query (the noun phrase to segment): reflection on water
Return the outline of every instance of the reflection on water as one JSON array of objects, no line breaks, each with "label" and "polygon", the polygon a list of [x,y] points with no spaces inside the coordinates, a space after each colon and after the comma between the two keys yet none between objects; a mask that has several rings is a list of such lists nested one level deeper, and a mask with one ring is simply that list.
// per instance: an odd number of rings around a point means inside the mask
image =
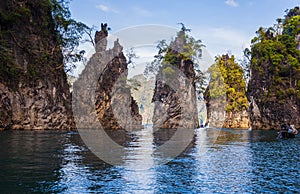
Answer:
[{"label": "reflection on water", "polygon": [[[128,193],[140,192],[143,191],[143,193],[151,193],[153,188],[152,188],[155,183],[155,172],[153,168],[154,164],[154,161],[152,156],[154,151],[153,141],[153,137],[152,128],[147,127],[142,131],[136,132],[137,138],[138,136],[138,141],[131,143],[127,149],[127,154],[126,161],[124,167],[125,169],[122,175],[128,188],[125,187],[124,190]],[[131,147],[135,148],[133,153]]]},{"label": "reflection on water", "polygon": [[52,188],[58,191],[62,190],[68,193],[72,193],[76,192],[76,188],[79,188],[83,190],[88,190],[91,185],[90,184],[89,177],[92,176],[88,168],[86,168],[80,165],[82,158],[81,152],[84,151],[84,147],[78,146],[79,145],[74,145],[69,142],[66,142],[63,149],[62,162],[59,170],[58,171],[59,181],[55,182],[55,186]]},{"label": "reflection on water", "polygon": [[114,137],[118,144],[127,146],[123,164],[119,166],[112,166],[102,161],[89,151],[82,141],[78,133],[50,131],[38,132],[16,131],[5,131],[0,133],[0,193],[38,193],[42,192],[51,193],[172,193],[209,193],[214,192],[229,193],[236,192],[240,193],[247,192],[260,193],[264,192],[295,193],[300,191],[300,159],[299,150],[300,138],[284,140],[276,140],[276,131],[248,131],[224,129],[220,130],[210,129],[194,129],[194,138],[188,147],[177,157],[166,164],[159,165],[155,162],[159,156],[155,153],[157,146],[161,145],[172,137],[175,131],[163,131],[152,133],[152,128],[146,128],[142,131],[132,132],[128,136]]}]

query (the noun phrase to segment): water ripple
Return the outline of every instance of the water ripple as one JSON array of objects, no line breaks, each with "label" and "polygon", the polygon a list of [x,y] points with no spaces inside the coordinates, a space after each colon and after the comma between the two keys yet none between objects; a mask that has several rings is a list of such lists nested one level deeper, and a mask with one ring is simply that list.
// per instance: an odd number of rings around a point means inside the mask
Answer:
[{"label": "water ripple", "polygon": [[[122,166],[112,166],[102,161],[90,152],[81,140],[78,133],[56,132],[15,132],[0,132],[0,165],[1,169],[0,180],[0,193],[128,193],[254,193],[300,193],[300,187],[300,138],[284,140],[276,140],[276,131],[248,131],[221,129],[216,133],[218,137],[212,142],[213,137],[203,136],[203,130],[196,129],[193,141],[184,152],[167,164],[157,166],[154,161],[156,156],[152,154],[155,147],[161,144],[166,137],[155,137],[148,131],[137,132],[133,135],[135,141],[125,142],[127,153]],[[154,141],[159,141],[158,145]]]}]

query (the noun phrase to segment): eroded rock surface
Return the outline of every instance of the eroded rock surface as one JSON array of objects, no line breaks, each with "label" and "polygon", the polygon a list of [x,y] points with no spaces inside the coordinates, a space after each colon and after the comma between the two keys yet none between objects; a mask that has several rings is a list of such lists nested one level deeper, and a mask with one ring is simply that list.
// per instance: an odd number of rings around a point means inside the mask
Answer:
[{"label": "eroded rock surface", "polygon": [[173,56],[177,56],[175,61],[177,61],[176,66],[174,64],[170,65],[165,65],[160,68],[157,76],[156,77],[155,90],[152,100],[155,104],[153,117],[152,120],[154,128],[166,128],[171,129],[182,128],[191,129],[199,127],[198,115],[197,111],[196,96],[194,84],[195,76],[194,65],[192,61],[193,60],[181,58],[179,53],[183,51],[186,44],[185,40],[182,38],[184,34],[180,34],[185,32],[181,31],[174,41],[170,46],[169,51]]},{"label": "eroded rock surface", "polygon": [[75,117],[80,128],[94,128],[101,127],[104,129],[136,130],[142,128],[142,117],[139,113],[139,109],[136,101],[132,98],[130,90],[126,82],[127,81],[128,69],[126,59],[122,51],[122,47],[117,40],[115,41],[112,49],[106,50],[107,40],[107,25],[103,24],[101,31],[96,32],[96,53],[92,56],[87,65],[74,85],[75,104],[74,108],[76,113]]},{"label": "eroded rock surface", "polygon": [[[74,129],[75,127],[72,115],[71,98],[63,63],[63,58],[60,46],[58,42],[51,13],[50,4],[44,0],[38,1],[14,1],[8,0],[1,2],[0,6],[1,18],[0,40],[1,44],[0,49],[0,129],[38,130],[43,129],[68,130]],[[12,22],[10,19],[11,15],[16,15]]]}]

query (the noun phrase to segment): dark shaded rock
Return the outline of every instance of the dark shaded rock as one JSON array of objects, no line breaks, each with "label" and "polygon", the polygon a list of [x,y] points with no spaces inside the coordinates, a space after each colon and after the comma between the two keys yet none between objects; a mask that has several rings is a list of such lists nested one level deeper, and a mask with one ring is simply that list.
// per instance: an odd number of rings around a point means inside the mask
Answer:
[{"label": "dark shaded rock", "polygon": [[[130,89],[127,87],[126,83],[128,71],[127,66],[126,59],[123,53],[121,51],[112,61],[107,64],[100,76],[96,92],[96,108],[98,117],[104,129],[130,129],[134,130],[142,128],[142,118],[139,113],[139,109],[137,104],[131,95]],[[118,47],[114,47],[115,50]]]},{"label": "dark shaded rock", "polygon": [[280,125],[283,123],[290,124],[294,124],[296,128],[300,127],[299,119],[300,117],[300,110],[299,103],[295,97],[288,98],[284,99],[278,99],[274,97],[266,99],[264,95],[265,91],[265,88],[270,85],[260,79],[263,77],[253,76],[251,81],[249,83],[249,89],[250,109],[250,113],[251,125],[252,129],[262,129],[269,130],[271,129],[280,130]]},{"label": "dark shaded rock", "polygon": [[250,112],[251,124],[253,129],[275,129],[280,130],[281,124],[293,124],[296,128],[300,128],[300,73],[299,30],[300,26],[296,24],[299,20],[300,10],[298,6],[295,7],[286,11],[286,15],[281,20],[283,21],[282,32],[274,34],[272,32],[272,27],[265,29],[261,27],[257,32],[257,37],[253,38],[251,48],[250,80],[248,86],[248,98],[250,102]]},{"label": "dark shaded rock", "polygon": [[185,32],[180,32],[177,38],[170,44],[169,53],[176,57],[176,64],[168,65],[164,65],[160,68],[157,76],[156,77],[155,90],[152,100],[155,104],[153,117],[152,120],[154,128],[167,128],[171,129],[182,128],[191,129],[199,127],[198,115],[197,111],[196,96],[194,84],[195,76],[194,65],[192,61],[188,59],[181,58],[179,54],[183,49],[186,44],[185,40],[182,38]]},{"label": "dark shaded rock", "polygon": [[[15,1],[5,0],[0,5],[1,19],[0,40],[1,44],[0,59],[0,129],[15,129],[34,130],[45,129],[68,130],[74,129],[75,127],[72,115],[71,102],[71,97],[63,64],[63,57],[54,29],[54,25],[51,13],[50,4],[44,0],[40,1]],[[16,16],[11,22],[9,16],[14,14],[22,16],[21,17]]]}]

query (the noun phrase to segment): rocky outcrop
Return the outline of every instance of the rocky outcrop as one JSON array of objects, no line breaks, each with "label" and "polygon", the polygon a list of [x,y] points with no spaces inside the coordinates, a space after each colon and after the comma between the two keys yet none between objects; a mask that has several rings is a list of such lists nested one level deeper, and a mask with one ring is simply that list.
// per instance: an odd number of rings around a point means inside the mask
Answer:
[{"label": "rocky outcrop", "polygon": [[249,112],[245,109],[238,112],[230,112],[226,113],[226,118],[223,125],[224,128],[233,128],[244,129],[248,129],[250,126],[250,121]]},{"label": "rocky outcrop", "polygon": [[72,118],[71,103],[69,94],[68,90],[68,86],[66,86],[65,91],[57,91],[56,87],[51,85],[47,85],[42,82],[39,82],[40,84],[34,87],[22,86],[20,85],[16,91],[11,90],[10,88],[0,83],[0,99],[1,97],[0,112],[1,117],[0,120],[0,128],[3,129],[32,130],[42,130],[46,129],[57,130],[68,130],[75,129],[74,123]]},{"label": "rocky outcrop", "polygon": [[64,70],[62,53],[56,38],[56,34],[54,30],[54,24],[52,19],[50,5],[44,1],[13,1],[7,0],[1,2],[0,7],[1,20],[0,39],[1,45],[0,54],[0,129],[38,130],[43,129],[69,130],[75,127],[72,115],[71,102],[71,97],[69,92],[69,88]]},{"label": "rocky outcrop", "polygon": [[263,129],[267,130],[272,129],[280,130],[281,124],[293,124],[296,128],[300,128],[300,68],[299,45],[299,25],[295,25],[299,19],[300,11],[298,6],[294,8],[286,11],[286,16],[282,19],[284,22],[282,33],[276,34],[271,34],[272,28],[265,29],[261,28],[256,32],[258,36],[253,39],[251,47],[251,64],[250,69],[251,74],[249,82],[247,95],[250,102],[250,111],[251,125],[253,129]]},{"label": "rocky outcrop", "polygon": [[[262,84],[261,82],[257,82],[254,80],[250,82],[250,89],[249,93],[250,103],[250,111],[251,125],[252,129],[261,129],[268,130],[272,129],[279,130],[282,123],[290,124],[294,124],[296,128],[300,128],[299,117],[300,119],[300,114],[299,101],[296,101],[295,97],[288,98],[284,99],[278,99],[274,97],[267,99],[263,96],[265,92],[263,86],[258,86]],[[261,78],[255,78],[259,80]],[[251,84],[257,84],[255,86]],[[254,91],[254,87],[256,88]]]},{"label": "rocky outcrop", "polygon": [[205,92],[204,96],[206,103],[207,119],[205,125],[205,126],[221,128],[224,126],[224,123],[226,119],[226,95],[223,91],[221,95],[216,97],[212,95],[211,96],[211,91],[215,89],[220,89],[221,92],[224,86],[223,83],[219,85],[219,82],[217,86],[211,86],[211,84],[208,86]]},{"label": "rocky outcrop", "polygon": [[[95,128],[102,127],[103,129],[116,130],[134,130],[142,128],[142,118],[139,112],[138,105],[131,95],[130,89],[127,84],[127,79],[128,71],[126,59],[122,51],[122,47],[117,40],[115,41],[112,49],[106,50],[107,40],[107,24],[101,24],[102,28],[101,31],[96,32],[95,38],[96,44],[96,53],[91,58],[78,79],[74,84],[74,100],[73,107],[75,110],[75,117],[78,128]],[[96,124],[100,121],[100,125]]]},{"label": "rocky outcrop", "polygon": [[182,128],[191,129],[199,127],[198,113],[197,111],[196,96],[194,84],[195,76],[194,65],[191,60],[180,57],[180,53],[183,52],[184,48],[186,44],[184,37],[184,32],[180,30],[179,34],[174,41],[170,45],[168,54],[174,56],[176,59],[176,64],[163,65],[160,69],[156,77],[156,81],[155,85],[154,94],[152,100],[155,104],[154,108],[154,112],[152,120],[154,128],[166,128],[171,129]]},{"label": "rocky outcrop", "polygon": [[243,71],[239,65],[235,61],[234,56],[224,55],[216,58],[216,63],[209,69],[210,77],[210,81],[209,85],[206,90],[204,96],[206,101],[207,111],[207,123],[210,127],[227,128],[237,128],[248,129],[250,126],[250,121],[248,109],[248,101],[246,95],[246,85],[243,76]]},{"label": "rocky outcrop", "polygon": [[261,68],[263,72],[259,73],[254,69],[252,69],[252,75],[249,84],[248,88],[248,92],[250,103],[250,111],[251,125],[252,129],[261,129],[268,130],[272,129],[279,130],[282,123],[290,124],[294,124],[296,128],[300,127],[299,117],[300,119],[300,107],[299,100],[298,96],[292,93],[286,95],[280,91],[288,92],[293,90],[287,85],[281,85],[282,89],[273,90],[271,82],[273,82],[272,76],[275,76],[268,73],[270,64],[266,64],[265,68]]}]

